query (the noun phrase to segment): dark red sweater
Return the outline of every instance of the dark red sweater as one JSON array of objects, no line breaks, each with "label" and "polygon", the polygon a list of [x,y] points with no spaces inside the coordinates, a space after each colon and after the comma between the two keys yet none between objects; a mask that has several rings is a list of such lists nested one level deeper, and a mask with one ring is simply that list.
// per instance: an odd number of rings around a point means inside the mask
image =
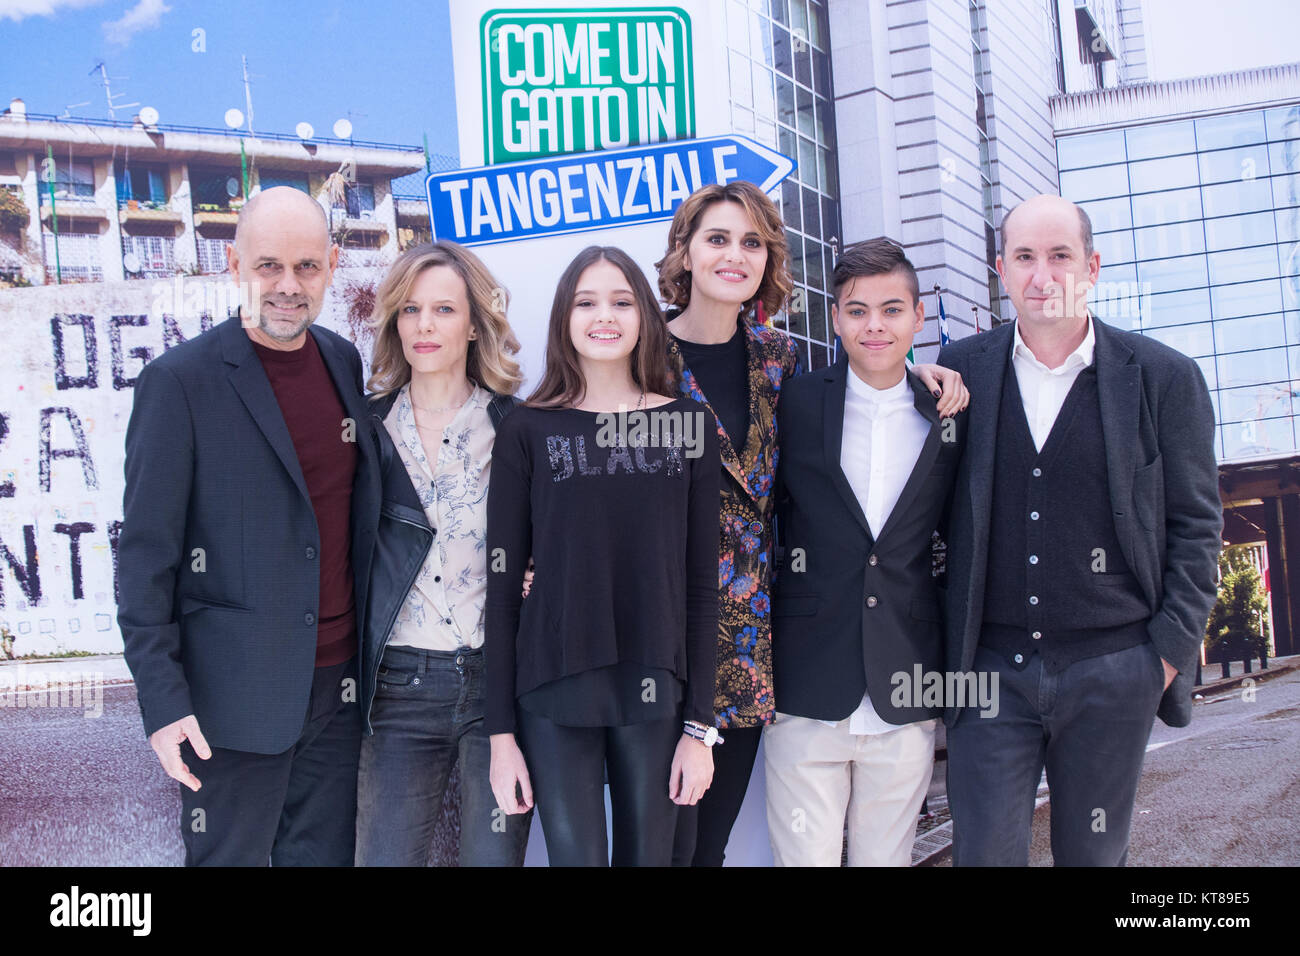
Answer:
[{"label": "dark red sweater", "polygon": [[[314,557],[320,564],[320,606],[317,612],[317,668],[344,662],[356,653],[357,643],[352,571],[350,561],[350,522],[351,496],[358,455],[355,441],[345,441],[343,421],[347,415],[313,337],[308,333],[303,347],[293,351],[274,350],[253,342],[274,392],[290,434],[310,496],[319,532],[319,547]],[[305,552],[312,543],[303,542]]]}]

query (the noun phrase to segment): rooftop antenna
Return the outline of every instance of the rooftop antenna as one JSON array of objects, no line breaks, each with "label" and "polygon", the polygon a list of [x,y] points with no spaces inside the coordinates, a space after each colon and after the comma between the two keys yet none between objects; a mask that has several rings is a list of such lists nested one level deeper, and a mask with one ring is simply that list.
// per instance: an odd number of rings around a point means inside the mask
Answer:
[{"label": "rooftop antenna", "polygon": [[251,100],[251,85],[246,56],[241,54],[242,72],[243,81],[246,99],[246,116],[248,133],[250,137],[255,136],[253,125],[253,108]]},{"label": "rooftop antenna", "polygon": [[[110,120],[115,121],[115,109],[127,109],[141,105],[137,102],[126,104],[114,104],[115,95],[119,97],[126,94],[112,94],[111,89],[110,78],[107,73],[104,62],[100,61],[91,69],[90,74],[94,74],[98,70],[105,92]],[[118,80],[128,79],[128,77],[117,77]]]},{"label": "rooftop antenna", "polygon": [[84,106],[89,106],[91,101],[85,101],[80,103],[67,105],[58,119],[71,119],[71,110]]}]

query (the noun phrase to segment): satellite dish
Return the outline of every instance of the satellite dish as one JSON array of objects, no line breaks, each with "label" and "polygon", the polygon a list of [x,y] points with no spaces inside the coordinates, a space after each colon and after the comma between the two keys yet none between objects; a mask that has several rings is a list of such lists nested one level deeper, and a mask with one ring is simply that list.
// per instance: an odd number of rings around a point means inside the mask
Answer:
[{"label": "satellite dish", "polygon": [[145,107],[140,110],[139,115],[141,122],[147,126],[155,126],[158,122],[159,118],[159,114],[158,110],[152,107]]},{"label": "satellite dish", "polygon": [[333,131],[336,138],[343,139],[347,139],[351,137],[353,132],[353,127],[350,121],[346,117],[336,121],[333,126]]},{"label": "satellite dish", "polygon": [[227,126],[232,129],[237,129],[243,125],[244,121],[244,117],[242,112],[235,108],[230,108],[224,115],[224,120]]},{"label": "satellite dish", "polygon": [[142,265],[137,255],[132,252],[128,252],[123,257],[123,265],[126,271],[130,273],[138,273],[142,270]]},{"label": "satellite dish", "polygon": [[226,192],[231,198],[238,197],[240,190],[240,183],[234,176],[227,178],[226,185]]},{"label": "satellite dish", "polygon": [[301,122],[295,128],[296,133],[302,140],[309,140],[313,138],[314,134],[314,129],[309,123]]}]

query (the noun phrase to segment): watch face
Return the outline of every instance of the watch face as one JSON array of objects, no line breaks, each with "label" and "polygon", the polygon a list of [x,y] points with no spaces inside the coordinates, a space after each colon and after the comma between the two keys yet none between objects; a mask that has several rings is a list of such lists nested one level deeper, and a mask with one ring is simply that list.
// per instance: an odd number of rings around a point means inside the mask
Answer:
[{"label": "watch face", "polygon": [[716,742],[719,735],[716,727],[711,727],[705,732],[704,741],[708,746],[713,746]]}]

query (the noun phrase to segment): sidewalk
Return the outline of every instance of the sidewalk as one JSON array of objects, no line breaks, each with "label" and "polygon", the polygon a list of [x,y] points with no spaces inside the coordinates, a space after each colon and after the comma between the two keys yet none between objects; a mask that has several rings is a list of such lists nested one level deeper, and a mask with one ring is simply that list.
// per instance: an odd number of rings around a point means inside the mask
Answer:
[{"label": "sidewalk", "polygon": [[[952,824],[944,785],[946,766],[946,750],[940,750],[934,772],[934,781],[927,799],[927,806],[933,817],[920,821],[912,855],[912,866],[932,866],[942,861],[950,855],[952,846]],[[1194,705],[1237,690],[1246,679],[1252,679],[1257,683],[1300,669],[1300,654],[1270,659],[1268,669],[1260,670],[1258,658],[1251,662],[1252,672],[1246,675],[1241,661],[1232,662],[1228,678],[1221,678],[1222,669],[1220,664],[1203,665],[1202,672],[1204,683],[1196,686],[1193,693]],[[1035,809],[1050,801],[1046,782],[1041,782],[1038,790]]]},{"label": "sidewalk", "polygon": [[103,685],[131,683],[132,677],[121,654],[106,654],[83,657],[28,660],[0,660],[0,694],[42,689],[52,686],[81,684],[87,681],[96,681]]},{"label": "sidewalk", "polygon": [[[108,654],[86,657],[36,660],[0,661],[0,702],[5,694],[95,681],[103,685],[132,683],[132,677],[121,654]],[[949,857],[952,845],[952,826],[945,789],[946,753],[942,746],[943,726],[939,730],[941,740],[931,788],[927,798],[928,817],[920,821],[912,855],[912,866],[933,866]],[[1300,669],[1300,655],[1270,659],[1267,670],[1260,670],[1258,660],[1252,661],[1252,672],[1246,675],[1241,661],[1231,664],[1228,678],[1221,678],[1221,664],[1203,666],[1204,683],[1194,688],[1194,700],[1199,703],[1237,690],[1246,678],[1261,682]],[[1049,801],[1049,796],[1046,784],[1040,783],[1035,808]]]},{"label": "sidewalk", "polygon": [[1235,661],[1230,664],[1228,678],[1222,678],[1222,665],[1217,663],[1202,666],[1202,676],[1204,683],[1195,688],[1194,699],[1203,699],[1240,686],[1245,678],[1259,682],[1300,668],[1300,654],[1284,657],[1270,658],[1267,669],[1261,671],[1259,659],[1251,660],[1251,673],[1245,674],[1242,661]]}]

